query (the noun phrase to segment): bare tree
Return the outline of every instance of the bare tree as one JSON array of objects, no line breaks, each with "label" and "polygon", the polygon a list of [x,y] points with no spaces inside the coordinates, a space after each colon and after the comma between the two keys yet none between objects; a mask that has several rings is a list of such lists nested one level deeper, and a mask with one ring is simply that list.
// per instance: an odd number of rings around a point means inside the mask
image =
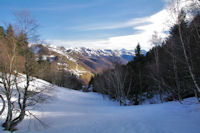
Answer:
[{"label": "bare tree", "polygon": [[[23,11],[16,15],[16,28],[14,32],[12,25],[9,25],[6,37],[6,41],[2,44],[5,48],[3,53],[4,55],[0,61],[0,65],[1,71],[0,76],[1,80],[0,85],[1,83],[1,92],[5,95],[7,104],[7,113],[5,122],[3,123],[3,127],[5,127],[5,130],[13,131],[16,130],[16,126],[21,122],[22,122],[27,113],[28,107],[32,106],[45,99],[43,98],[41,92],[47,88],[42,88],[35,90],[30,90],[31,83],[34,79],[32,76],[34,72],[35,59],[33,55],[28,46],[29,44],[29,39],[31,42],[34,38],[35,31],[37,27],[35,21],[31,17],[27,11]],[[5,105],[4,99],[0,97],[3,101]]]},{"label": "bare tree", "polygon": [[102,73],[95,76],[93,82],[94,91],[100,92],[100,93],[104,94],[108,94],[111,98],[115,99],[120,102],[120,105],[126,105],[130,104],[129,101],[132,97],[130,93],[131,93],[131,88],[133,83],[132,81],[132,77],[129,76],[132,76],[126,67],[121,66],[120,64],[116,64],[114,69],[107,70]]},{"label": "bare tree", "polygon": [[151,68],[154,69],[154,74],[152,74],[153,78],[157,85],[159,90],[159,94],[161,102],[163,102],[163,98],[162,93],[164,92],[162,87],[161,86],[162,82],[161,78],[162,79],[160,72],[160,68],[159,55],[159,47],[161,46],[162,42],[162,41],[161,37],[159,37],[157,32],[154,32],[154,35],[153,33],[151,41],[153,48],[154,57],[155,63],[155,67]]},{"label": "bare tree", "polygon": [[37,30],[39,26],[37,23],[37,21],[32,17],[31,17],[30,13],[26,10],[22,10],[24,11],[16,12],[15,11],[14,15],[16,19],[16,23],[14,24],[15,28],[16,34],[24,34],[26,35],[29,42],[29,43],[34,42],[35,42],[39,41],[39,37],[37,33]]},{"label": "bare tree", "polygon": [[[131,87],[132,81],[131,79],[127,79],[129,78],[128,75],[128,71],[124,69],[119,65],[116,65],[114,70],[112,72],[112,76],[109,78],[112,78],[114,82],[112,82],[115,87],[116,91],[116,98],[119,102],[120,100],[120,104],[127,105],[128,105],[128,101],[127,103],[128,100]],[[126,83],[128,81],[129,81],[129,85],[127,88]]]},{"label": "bare tree", "polygon": [[[3,53],[5,54],[4,48],[5,50],[5,48],[3,44],[5,43],[5,37],[4,28],[2,27],[0,27],[0,48],[1,46],[0,53],[0,61],[1,59],[0,64],[0,70],[2,70],[2,66],[1,68],[2,64],[1,60],[2,61],[4,60],[2,59]],[[2,104],[2,107],[0,111],[0,115],[2,115],[3,111],[4,112],[6,105],[4,98],[2,94],[2,91],[0,94],[0,98],[2,102],[3,106]],[[2,84],[3,83],[1,79],[0,80],[0,84]],[[0,86],[0,90],[3,90],[1,88]]]},{"label": "bare tree", "polygon": [[0,114],[1,116],[4,111],[6,107],[5,102],[5,101],[2,95],[0,95],[0,98],[3,104],[1,110],[0,109]]},{"label": "bare tree", "polygon": [[181,7],[181,2],[180,0],[176,0],[174,3],[174,5],[171,9],[171,10],[175,17],[176,22],[178,25],[178,30],[180,39],[183,52],[185,60],[189,73],[190,76],[197,91],[200,92],[200,88],[196,80],[195,76],[193,72],[192,66],[190,62],[189,56],[186,49],[186,43],[183,38],[183,36],[182,25],[181,27],[183,20],[184,22],[185,16],[186,15],[184,10],[182,6]]}]

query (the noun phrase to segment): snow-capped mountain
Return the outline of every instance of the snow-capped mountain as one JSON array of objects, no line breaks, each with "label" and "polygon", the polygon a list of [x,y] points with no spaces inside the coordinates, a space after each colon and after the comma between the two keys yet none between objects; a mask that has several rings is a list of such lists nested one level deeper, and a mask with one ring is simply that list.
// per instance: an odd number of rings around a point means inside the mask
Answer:
[{"label": "snow-capped mountain", "polygon": [[[134,50],[129,50],[123,49],[119,50],[103,49],[94,49],[82,47],[78,48],[68,48],[60,47],[52,45],[40,45],[36,44],[38,45],[33,45],[32,44],[31,49],[38,57],[41,56],[43,60],[49,59],[50,62],[55,62],[59,66],[63,64],[64,65],[66,70],[69,71],[83,79],[88,81],[93,74],[100,72],[104,71],[102,70],[113,68],[116,63],[126,64],[128,61],[133,60],[134,54],[135,56]],[[145,51],[142,52],[145,54]]]},{"label": "snow-capped mountain", "polygon": [[[129,61],[133,59],[134,55],[134,50],[128,50],[124,49],[118,50],[102,49],[94,49],[82,47],[78,48],[66,48],[66,52],[71,53],[75,53],[83,55],[81,56],[94,57],[122,57],[124,60],[125,59],[127,61]],[[126,57],[125,56],[125,55],[129,57],[130,58],[124,58],[123,57]]]}]

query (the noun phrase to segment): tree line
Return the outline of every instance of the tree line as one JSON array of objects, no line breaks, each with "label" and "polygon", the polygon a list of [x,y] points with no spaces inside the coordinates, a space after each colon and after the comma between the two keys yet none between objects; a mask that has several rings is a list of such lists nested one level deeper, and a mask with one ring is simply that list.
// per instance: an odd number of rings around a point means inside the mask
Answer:
[{"label": "tree line", "polygon": [[78,77],[72,73],[66,70],[65,69],[65,64],[64,66],[61,62],[60,65],[57,65],[57,61],[53,62],[51,62],[47,59],[48,60],[43,60],[39,58],[38,63],[38,68],[39,68],[37,72],[34,76],[38,78],[42,79],[58,86],[63,87],[69,88],[73,89],[78,90],[82,89],[83,83],[83,81]]},{"label": "tree line", "polygon": [[37,104],[43,102],[48,98],[43,92],[49,89],[51,86],[42,85],[38,87],[31,84],[35,79],[35,77],[43,79],[59,86],[66,87],[74,89],[82,89],[82,82],[75,76],[62,68],[57,68],[56,62],[45,61],[41,60],[37,60],[36,56],[30,48],[29,44],[37,39],[36,30],[38,26],[36,22],[30,15],[28,11],[23,11],[16,14],[16,22],[5,27],[0,26],[0,99],[2,102],[2,107],[0,110],[0,115],[5,114],[5,120],[2,125],[5,130],[13,131],[17,130],[16,126],[23,121],[25,117],[29,117],[36,118],[40,124],[45,125],[35,115],[31,113],[30,109]]},{"label": "tree line", "polygon": [[95,75],[91,80],[89,86],[93,86],[93,91],[108,95],[112,98],[120,102],[120,104],[127,105],[137,105],[142,103],[145,99],[149,99],[159,95],[160,102],[175,100],[181,103],[183,99],[191,96],[195,96],[199,102],[200,90],[200,55],[199,57],[200,49],[200,13],[195,14],[194,18],[190,22],[186,21],[186,13],[183,9],[178,13],[177,22],[170,30],[169,35],[165,41],[162,41],[156,32],[153,34],[151,43],[154,47],[148,51],[146,55],[142,55],[140,45],[138,44],[135,50],[135,56],[133,61],[131,61],[126,65],[121,65],[117,64],[114,69],[104,71],[103,73]]}]

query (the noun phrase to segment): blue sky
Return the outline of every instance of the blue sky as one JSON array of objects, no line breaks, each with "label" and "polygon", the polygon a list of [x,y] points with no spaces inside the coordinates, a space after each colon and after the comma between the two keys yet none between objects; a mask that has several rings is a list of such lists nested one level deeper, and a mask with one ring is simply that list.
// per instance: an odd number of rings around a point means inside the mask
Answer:
[{"label": "blue sky", "polygon": [[[1,0],[0,9],[0,25],[4,25],[4,22],[8,23],[14,21],[13,12],[20,11],[25,9],[29,11],[34,18],[36,18],[40,26],[38,32],[41,38],[45,40],[49,43],[52,43],[56,45],[62,45],[66,47],[79,46],[91,47],[98,48],[102,48],[106,47],[116,49],[124,48],[131,49],[135,46],[137,41],[140,42],[140,40],[135,41],[127,43],[128,39],[125,43],[118,44],[116,46],[112,40],[112,45],[110,40],[117,39],[117,37],[124,37],[123,40],[132,35],[136,35],[140,34],[144,32],[141,26],[149,26],[154,22],[147,20],[152,16],[160,12],[164,9],[165,5],[165,0]],[[146,45],[145,43],[140,45]]]}]

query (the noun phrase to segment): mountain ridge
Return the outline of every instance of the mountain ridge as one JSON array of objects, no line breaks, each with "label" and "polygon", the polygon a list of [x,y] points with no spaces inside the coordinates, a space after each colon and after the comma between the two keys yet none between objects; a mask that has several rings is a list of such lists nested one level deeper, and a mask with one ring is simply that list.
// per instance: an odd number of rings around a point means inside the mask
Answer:
[{"label": "mountain ridge", "polygon": [[[119,50],[103,49],[99,49],[80,47],[68,48],[51,45],[38,44],[34,44],[30,46],[31,51],[36,55],[37,59],[39,59],[39,57],[42,57],[42,60],[48,60],[52,63],[56,63],[58,67],[59,66],[64,66],[65,70],[70,72],[78,76],[79,77],[86,83],[90,80],[91,77],[98,73],[102,72],[106,69],[109,69],[114,68],[115,64],[126,64],[134,58],[135,52],[134,50],[129,50],[123,49]],[[143,51],[144,55],[145,54],[147,52]]]}]

